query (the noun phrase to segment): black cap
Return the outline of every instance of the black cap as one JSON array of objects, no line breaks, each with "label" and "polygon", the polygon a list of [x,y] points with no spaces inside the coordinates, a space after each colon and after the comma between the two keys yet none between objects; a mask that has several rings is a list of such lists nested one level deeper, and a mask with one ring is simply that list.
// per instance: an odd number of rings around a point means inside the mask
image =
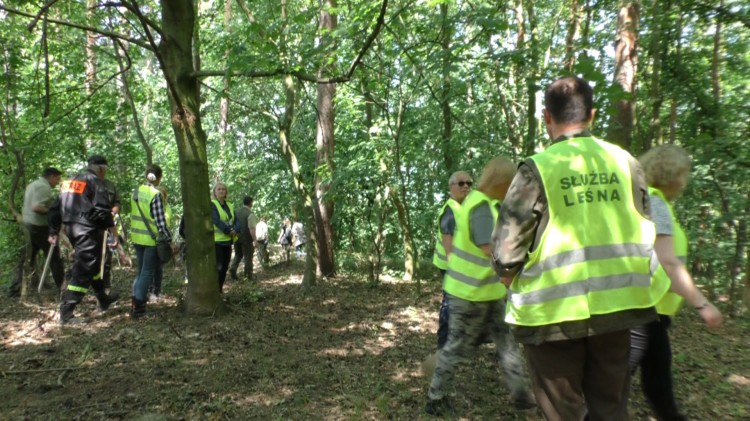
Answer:
[{"label": "black cap", "polygon": [[88,159],[87,163],[90,165],[108,165],[108,163],[106,159],[101,155],[91,155]]}]

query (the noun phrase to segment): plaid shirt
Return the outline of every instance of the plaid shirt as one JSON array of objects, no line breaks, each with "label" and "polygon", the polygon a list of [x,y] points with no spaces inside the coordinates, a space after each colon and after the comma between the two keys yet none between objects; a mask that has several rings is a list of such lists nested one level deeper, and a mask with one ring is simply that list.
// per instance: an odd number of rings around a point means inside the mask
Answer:
[{"label": "plaid shirt", "polygon": [[[169,242],[172,238],[167,225],[163,202],[161,194],[156,194],[152,200],[150,204],[150,210],[156,224],[158,230],[160,234],[164,235]],[[148,185],[154,187],[151,183],[145,183]]]}]

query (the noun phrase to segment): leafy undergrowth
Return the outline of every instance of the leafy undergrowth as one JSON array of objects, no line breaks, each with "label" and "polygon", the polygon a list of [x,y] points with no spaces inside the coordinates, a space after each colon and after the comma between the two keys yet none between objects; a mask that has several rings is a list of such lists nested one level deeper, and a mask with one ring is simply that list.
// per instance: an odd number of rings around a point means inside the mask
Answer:
[{"label": "leafy undergrowth", "polygon": [[[415,283],[391,280],[374,287],[356,275],[322,281],[309,293],[301,289],[302,261],[256,271],[257,283],[229,282],[223,295],[230,312],[214,318],[184,317],[179,304],[184,291],[181,270],[169,267],[165,299],[147,305],[151,317],[138,321],[129,320],[125,299],[103,314],[96,310],[96,300],[90,296],[79,306],[78,313],[90,321],[86,326],[59,328],[53,296],[32,297],[27,303],[0,297],[1,351],[0,355],[2,419],[118,419],[123,420],[322,419],[429,419],[422,413],[428,380],[420,376],[420,363],[434,348],[440,285],[436,282],[423,283],[419,292]],[[684,314],[675,321],[674,338],[676,388],[686,413],[693,419],[750,419],[750,367],[748,325],[731,321],[718,333],[708,333],[693,314]],[[454,400],[458,414],[465,419],[540,420],[538,413],[514,413],[500,378],[501,372],[493,361],[492,345],[483,345],[476,358],[457,372]],[[648,419],[649,410],[635,384],[630,408],[634,419]],[[115,287],[126,297],[133,274],[124,269],[117,271]]]}]

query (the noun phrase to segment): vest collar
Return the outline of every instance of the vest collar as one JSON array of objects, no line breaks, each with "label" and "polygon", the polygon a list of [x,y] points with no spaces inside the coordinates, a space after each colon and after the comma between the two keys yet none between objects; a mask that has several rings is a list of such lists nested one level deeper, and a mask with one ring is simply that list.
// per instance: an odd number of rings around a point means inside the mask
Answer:
[{"label": "vest collar", "polygon": [[554,139],[553,143],[559,142],[578,137],[592,137],[591,132],[587,129],[575,129],[569,132],[564,133],[555,139]]}]

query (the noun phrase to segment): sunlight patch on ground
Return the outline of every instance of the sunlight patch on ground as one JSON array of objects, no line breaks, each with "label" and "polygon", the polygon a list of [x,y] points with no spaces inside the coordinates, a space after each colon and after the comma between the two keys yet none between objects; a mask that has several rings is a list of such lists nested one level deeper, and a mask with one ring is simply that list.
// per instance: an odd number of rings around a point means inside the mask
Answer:
[{"label": "sunlight patch on ground", "polygon": [[53,309],[48,311],[42,311],[42,316],[39,318],[29,319],[17,321],[5,322],[3,328],[0,332],[0,343],[5,347],[12,347],[26,345],[36,345],[52,343],[55,339],[54,335],[49,335],[49,332],[56,322],[51,321],[53,317],[56,313]]},{"label": "sunlight patch on ground", "polygon": [[291,275],[287,277],[280,279],[280,284],[285,285],[301,285],[302,283],[303,275]]},{"label": "sunlight patch on ground", "polygon": [[742,386],[746,387],[750,386],[750,378],[740,375],[733,374],[729,376],[728,381],[730,383],[738,386]]},{"label": "sunlight patch on ground", "polygon": [[277,394],[271,395],[261,392],[249,395],[241,396],[237,397],[234,401],[240,406],[271,406],[281,404],[294,394],[294,390],[286,387],[279,390]]}]

